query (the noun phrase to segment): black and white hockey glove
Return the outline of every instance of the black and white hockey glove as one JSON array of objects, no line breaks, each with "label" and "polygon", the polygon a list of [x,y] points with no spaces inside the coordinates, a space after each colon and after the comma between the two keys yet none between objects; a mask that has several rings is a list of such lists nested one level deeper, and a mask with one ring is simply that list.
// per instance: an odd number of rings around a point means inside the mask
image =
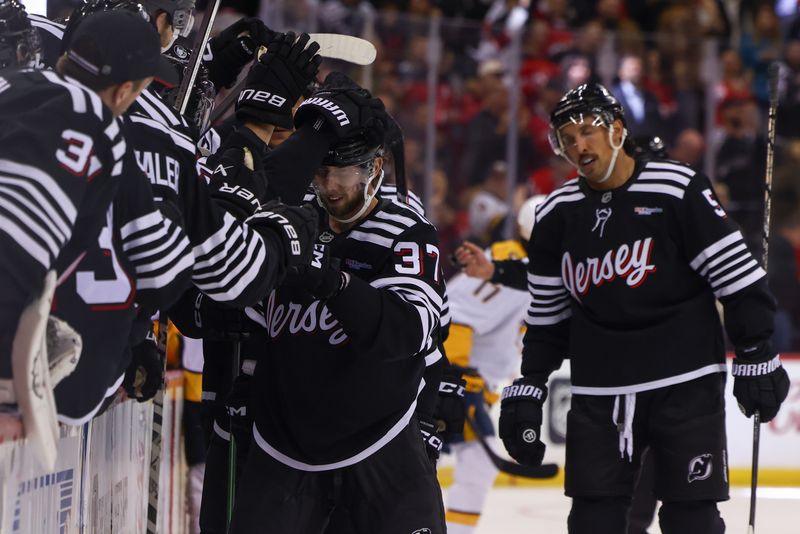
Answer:
[{"label": "black and white hockey glove", "polygon": [[319,70],[321,58],[317,53],[320,46],[315,42],[307,46],[309,39],[308,34],[302,34],[296,40],[293,32],[285,34],[277,34],[270,43],[266,51],[252,67],[247,76],[245,87],[238,96],[236,107],[236,118],[243,122],[251,121],[273,125],[286,129],[292,129],[292,108],[314,78]]},{"label": "black and white hockey glove", "polygon": [[444,441],[448,443],[462,440],[466,414],[465,393],[465,387],[466,383],[462,376],[461,368],[447,365],[443,367],[439,387],[439,400],[436,412],[439,434]]},{"label": "black and white hockey glove", "polygon": [[284,272],[293,267],[305,266],[310,262],[312,251],[318,232],[318,213],[309,203],[302,206],[291,206],[275,201],[270,201],[262,206],[261,210],[245,221],[252,227],[268,227],[278,239],[284,252]]},{"label": "black and white hockey glove", "polygon": [[153,333],[149,332],[146,338],[140,343],[131,348],[132,359],[126,371],[122,386],[130,398],[134,398],[139,402],[144,402],[153,398],[164,383],[165,363],[158,351]]},{"label": "black and white hockey glove", "polygon": [[208,69],[210,79],[218,91],[223,87],[228,88],[232,87],[242,69],[250,62],[255,59],[259,46],[267,46],[274,36],[275,32],[266,27],[260,19],[253,17],[245,17],[234,23],[209,40],[204,53],[203,60]]},{"label": "black and white hockey glove", "polygon": [[736,350],[737,357],[733,359],[732,373],[734,380],[733,393],[743,414],[749,418],[758,410],[760,414],[760,422],[765,423],[771,421],[777,414],[782,403],[787,397],[790,386],[790,381],[787,373],[781,364],[779,355],[773,355],[765,344],[750,350]]},{"label": "black and white hockey glove", "polygon": [[419,421],[419,425],[426,452],[431,463],[435,465],[440,455],[442,449],[443,443],[442,439],[439,437],[435,420],[420,414],[417,414]]},{"label": "black and white hockey glove", "polygon": [[335,134],[338,140],[343,140],[358,134],[363,134],[372,147],[383,143],[386,129],[389,122],[383,103],[342,73],[332,72],[326,78],[321,89],[313,94],[298,107],[294,117],[295,126],[299,128],[308,122],[315,125],[323,123],[327,124]]},{"label": "black and white hockey glove", "polygon": [[521,464],[526,465],[541,465],[544,456],[545,446],[541,439],[542,413],[543,404],[547,396],[547,388],[544,383],[527,378],[517,378],[510,386],[504,387],[501,398],[501,411],[499,425],[499,435],[511,457]]}]

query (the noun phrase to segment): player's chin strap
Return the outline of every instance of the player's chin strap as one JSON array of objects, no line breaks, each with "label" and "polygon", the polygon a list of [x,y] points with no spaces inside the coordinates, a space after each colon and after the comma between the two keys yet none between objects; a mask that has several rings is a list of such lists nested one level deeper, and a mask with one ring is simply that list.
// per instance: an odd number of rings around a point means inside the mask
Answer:
[{"label": "player's chin strap", "polygon": [[608,132],[609,143],[613,150],[612,157],[607,170],[603,178],[596,183],[603,183],[608,180],[614,170],[619,153],[623,146],[627,135],[627,129],[623,128],[620,144],[614,145],[613,136],[615,128],[613,124],[609,125]]},{"label": "player's chin strap", "polygon": [[[343,219],[331,215],[331,217],[340,223],[347,224],[351,223],[362,217],[369,207],[374,197],[375,197],[379,190],[385,175],[384,169],[381,169],[377,182],[372,193],[369,192],[369,184],[375,177],[370,178],[365,185],[363,191],[364,203],[360,209],[351,217]],[[324,207],[317,191],[317,198],[320,205],[324,208]]]}]

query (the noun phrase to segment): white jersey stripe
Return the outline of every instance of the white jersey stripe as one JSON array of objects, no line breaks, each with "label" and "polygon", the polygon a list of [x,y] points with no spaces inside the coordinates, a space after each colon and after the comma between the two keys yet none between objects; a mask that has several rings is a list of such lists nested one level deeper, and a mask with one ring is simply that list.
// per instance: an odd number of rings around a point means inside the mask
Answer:
[{"label": "white jersey stripe", "polygon": [[571,307],[556,315],[544,316],[543,317],[533,316],[529,312],[525,320],[526,324],[533,326],[548,326],[557,324],[571,317],[572,313]]},{"label": "white jersey stripe", "polygon": [[[75,221],[77,216],[77,210],[71,200],[64,192],[56,180],[43,171],[35,167],[19,163],[5,159],[0,159],[0,172],[6,172],[23,178],[29,180],[33,180],[39,183],[44,191],[53,198],[57,209],[53,211],[54,215],[58,215],[60,210],[65,216],[68,222],[65,222],[60,216],[54,221],[62,227],[70,228]],[[71,230],[68,231],[71,236]]]},{"label": "white jersey stripe", "polygon": [[147,214],[132,220],[124,225],[120,230],[120,236],[122,237],[123,241],[131,235],[141,231],[161,224],[164,218],[160,211],[156,210]]},{"label": "white jersey stripe", "polygon": [[394,226],[389,224],[376,221],[372,220],[368,220],[358,225],[362,228],[373,229],[378,229],[394,235],[398,235],[402,234],[405,229]]},{"label": "white jersey stripe", "polygon": [[417,223],[412,218],[396,214],[387,213],[384,211],[380,211],[375,214],[376,218],[382,219],[387,221],[391,221],[402,225],[408,227],[415,225]]},{"label": "white jersey stripe", "polygon": [[666,194],[681,199],[683,199],[685,192],[684,190],[674,186],[659,184],[642,184],[638,183],[629,187],[628,191],[632,192],[655,193]]},{"label": "white jersey stripe", "polygon": [[53,71],[43,70],[41,72],[44,77],[48,79],[51,83],[59,85],[65,88],[69,93],[71,98],[73,111],[80,114],[87,112],[87,107],[86,96],[83,90],[77,86],[62,79]]},{"label": "white jersey stripe", "polygon": [[738,245],[727,252],[716,257],[711,261],[706,264],[700,272],[701,276],[706,276],[709,270],[715,267],[720,263],[724,261],[733,255],[743,251],[747,251],[747,245],[743,242]]},{"label": "white jersey stripe", "polygon": [[672,163],[661,161],[651,161],[646,165],[646,169],[664,170],[677,172],[686,175],[693,176],[697,173],[688,166],[678,165]]},{"label": "white jersey stripe", "polygon": [[368,242],[387,248],[392,248],[393,240],[375,234],[367,233],[355,230],[348,235],[348,239],[352,239],[364,242]]},{"label": "white jersey stripe", "polygon": [[[14,197],[18,204],[22,205],[35,214],[49,227],[53,234],[60,238],[65,242],[71,234],[71,231],[68,224],[53,207],[50,201],[32,184],[28,181],[17,178],[0,175],[0,184],[7,184],[13,187],[3,187],[0,185],[0,189],[5,195]],[[20,188],[23,189],[32,197],[36,204],[32,204],[26,197],[15,190]]]},{"label": "white jersey stripe", "polygon": [[742,234],[737,230],[709,246],[697,255],[690,263],[691,268],[696,271],[704,262],[726,248],[733,243],[739,240],[743,240]]},{"label": "white jersey stripe", "polygon": [[684,186],[688,186],[690,182],[690,179],[684,176],[670,173],[658,172],[654,172],[642,171],[636,180],[653,181],[666,180],[677,182]]},{"label": "white jersey stripe", "polygon": [[560,195],[556,196],[547,204],[538,206],[535,213],[536,222],[538,222],[558,205],[565,202],[573,202],[581,200],[585,198],[584,194],[578,190],[572,194]]},{"label": "white jersey stripe", "polygon": [[752,284],[766,276],[766,272],[760,267],[758,268],[746,276],[739,279],[731,284],[718,289],[714,292],[715,298],[721,298],[734,293]]},{"label": "white jersey stripe", "polygon": [[[0,188],[0,207],[10,214],[13,214],[25,227],[29,229],[29,233],[44,241],[53,256],[57,256],[61,248],[67,240],[65,237],[56,235],[56,233],[52,228],[52,223],[48,220],[43,212],[35,207],[31,208],[30,203],[23,198],[16,198],[20,196],[12,190],[6,190],[6,188]],[[33,209],[31,216],[19,206],[23,206],[29,210]],[[9,200],[8,197],[11,197],[18,201]],[[46,224],[48,229],[41,225]],[[37,220],[31,218],[35,216]]]}]

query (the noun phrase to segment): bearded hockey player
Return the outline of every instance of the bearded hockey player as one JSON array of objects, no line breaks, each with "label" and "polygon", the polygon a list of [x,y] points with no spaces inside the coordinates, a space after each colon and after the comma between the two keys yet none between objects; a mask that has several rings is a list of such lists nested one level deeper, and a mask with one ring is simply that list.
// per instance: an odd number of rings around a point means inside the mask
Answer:
[{"label": "bearded hockey player", "polygon": [[551,142],[555,152],[577,167],[580,176],[551,193],[536,211],[536,229],[528,249],[531,302],[526,320],[521,378],[502,392],[500,435],[509,453],[521,463],[540,464],[545,448],[540,436],[547,377],[570,356],[573,399],[568,417],[565,491],[573,500],[568,522],[569,533],[625,533],[631,495],[642,451],[649,446],[655,466],[655,496],[663,502],[659,516],[662,533],[690,532],[721,533],[725,527],[715,503],[728,498],[724,389],[726,375],[725,348],[715,298],[723,304],[727,333],[735,348],[734,393],[746,417],[759,410],[764,423],[774,418],[788,391],[789,379],[770,343],[775,305],[766,287],[766,274],[749,252],[739,230],[719,204],[706,177],[685,165],[665,160],[640,161],[627,152],[625,121],[621,105],[601,85],[587,84],[565,94],[551,115]]},{"label": "bearded hockey player", "polygon": [[441,494],[414,416],[417,395],[424,386],[423,371],[438,355],[433,342],[439,322],[442,295],[435,229],[410,208],[375,197],[383,176],[380,152],[386,123],[379,100],[369,111],[370,117],[359,116],[357,103],[372,99],[369,93],[347,82],[336,87],[331,83],[299,107],[295,120],[299,128],[307,121],[321,118],[351,133],[334,147],[314,175],[314,185],[325,224],[318,240],[316,263],[269,294],[260,320],[269,335],[268,352],[259,359],[253,379],[254,440],[238,491],[231,532],[254,532],[268,524],[272,533],[322,533],[334,507],[347,510],[358,532],[409,531],[444,532]]}]

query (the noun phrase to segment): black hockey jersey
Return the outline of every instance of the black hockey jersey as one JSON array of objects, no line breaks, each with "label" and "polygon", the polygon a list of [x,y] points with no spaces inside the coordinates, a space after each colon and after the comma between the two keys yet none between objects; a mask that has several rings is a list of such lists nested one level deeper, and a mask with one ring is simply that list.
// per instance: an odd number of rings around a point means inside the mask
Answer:
[{"label": "black hockey jersey", "polygon": [[42,50],[42,56],[41,60],[44,66],[54,67],[57,61],[62,52],[62,40],[64,35],[65,25],[48,19],[43,15],[27,13],[31,26],[37,29],[40,39]]},{"label": "black hockey jersey", "polygon": [[333,469],[357,463],[385,445],[407,425],[416,407],[416,398],[424,386],[425,367],[441,357],[434,343],[440,319],[443,286],[440,277],[438,244],[434,227],[408,207],[385,201],[348,232],[339,235],[323,230],[318,241],[331,247],[334,256],[341,259],[341,268],[352,276],[350,284],[340,295],[326,302],[317,301],[304,289],[287,282],[273,291],[264,303],[262,318],[258,318],[270,337],[269,353],[260,359],[255,373],[253,412],[256,423],[254,439],[261,448],[277,460],[296,469],[314,471]]},{"label": "black hockey jersey", "polygon": [[[129,154],[124,178],[106,216],[106,222],[95,245],[89,249],[71,276],[57,288],[53,314],[67,321],[82,336],[83,348],[77,369],[54,388],[60,422],[79,426],[95,415],[106,397],[116,393],[129,363],[129,333],[137,314],[136,305],[146,310],[166,309],[190,285],[193,257],[189,241],[181,227],[163,216],[154,203],[150,184]],[[149,315],[139,320],[149,320]]]},{"label": "black hockey jersey", "polygon": [[725,371],[724,342],[714,298],[724,305],[726,330],[737,349],[769,340],[775,306],[766,286],[765,272],[747,248],[738,229],[719,204],[707,177],[675,161],[653,161],[637,163],[634,174],[622,187],[606,192],[590,189],[582,178],[571,180],[550,194],[536,210],[536,228],[529,246],[529,287],[532,298],[526,321],[528,328],[524,341],[522,374],[545,376],[558,367],[567,355],[571,361],[571,376],[574,393],[596,395],[633,393],[688,381],[706,374]]},{"label": "black hockey jersey", "polygon": [[126,145],[119,121],[114,119],[97,94],[73,80],[68,80],[51,71],[26,71],[0,78],[0,232],[0,274],[2,353],[8,355],[19,312],[30,297],[40,292],[46,271],[56,269],[61,275],[95,241],[105,221],[105,213],[117,189],[124,168],[123,161]]}]

